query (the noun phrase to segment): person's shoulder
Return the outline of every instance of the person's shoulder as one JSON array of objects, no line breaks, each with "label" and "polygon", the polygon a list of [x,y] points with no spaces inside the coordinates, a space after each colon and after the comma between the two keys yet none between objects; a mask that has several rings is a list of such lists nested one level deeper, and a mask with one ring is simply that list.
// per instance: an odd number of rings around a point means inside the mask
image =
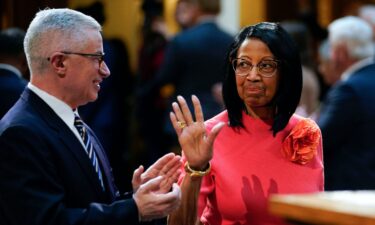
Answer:
[{"label": "person's shoulder", "polygon": [[293,114],[289,121],[289,124],[294,125],[295,125],[300,121],[304,119],[306,119],[306,117],[296,114]]},{"label": "person's shoulder", "polygon": [[21,111],[17,111],[15,107],[13,107],[6,113],[0,121],[0,130],[4,130],[10,127],[20,127],[24,126],[29,127],[34,127],[35,122],[37,122],[36,124],[38,124],[38,123],[35,118],[30,118],[30,116],[27,112],[23,113]]},{"label": "person's shoulder", "polygon": [[12,127],[28,127],[32,130],[37,130],[42,124],[43,118],[40,116],[23,101],[22,100],[18,100],[13,107],[9,109],[9,110],[3,117],[0,121],[0,130],[4,130],[9,128]]},{"label": "person's shoulder", "polygon": [[211,130],[214,126],[220,122],[228,123],[229,119],[228,118],[228,114],[227,110],[224,110],[224,111],[209,119],[205,121],[206,129]]},{"label": "person's shoulder", "polygon": [[318,129],[319,131],[319,127],[318,125],[313,119],[296,114],[293,114],[284,130],[285,130],[289,132],[294,129],[297,126],[303,129],[307,127],[309,128]]},{"label": "person's shoulder", "polygon": [[[284,156],[289,160],[298,164],[304,165],[308,163],[314,159],[319,159],[318,161],[314,161],[321,167],[322,166],[321,151],[321,132],[319,127],[314,120],[300,116],[294,114],[290,120],[288,125],[286,129],[288,129],[286,137],[283,139],[282,152]],[[318,153],[319,157],[315,157]],[[300,150],[303,149],[303,151]]]},{"label": "person's shoulder", "polygon": [[356,71],[347,78],[349,79],[343,80],[347,83],[352,83],[359,82],[362,80],[375,80],[375,78],[373,75],[375,71],[375,65],[374,63],[366,66],[357,71]]}]

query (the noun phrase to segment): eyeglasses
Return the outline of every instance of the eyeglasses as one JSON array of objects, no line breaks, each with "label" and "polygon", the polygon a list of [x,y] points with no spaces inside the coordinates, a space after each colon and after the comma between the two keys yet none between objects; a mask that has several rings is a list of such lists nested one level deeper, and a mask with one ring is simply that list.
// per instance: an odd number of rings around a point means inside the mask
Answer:
[{"label": "eyeglasses", "polygon": [[261,61],[256,65],[253,65],[251,62],[245,59],[239,58],[235,58],[237,59],[232,60],[232,66],[234,70],[236,75],[240,77],[247,77],[253,68],[255,66],[258,74],[259,74],[263,77],[265,77],[269,78],[273,76],[277,70],[279,61],[278,60],[270,59],[265,59]]},{"label": "eyeglasses", "polygon": [[[98,60],[99,65],[99,69],[102,69],[104,65],[104,57],[105,53],[86,53],[72,52],[66,51],[61,51],[60,53],[67,54],[69,54],[67,55],[72,54],[81,56],[90,58],[94,58]],[[47,59],[49,62],[50,58],[50,57],[48,57]]]}]

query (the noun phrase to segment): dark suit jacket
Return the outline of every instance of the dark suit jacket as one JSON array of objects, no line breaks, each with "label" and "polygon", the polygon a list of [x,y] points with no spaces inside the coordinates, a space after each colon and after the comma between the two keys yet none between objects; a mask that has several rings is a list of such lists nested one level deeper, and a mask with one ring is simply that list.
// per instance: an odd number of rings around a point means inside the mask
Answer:
[{"label": "dark suit jacket", "polygon": [[0,119],[4,116],[7,111],[12,107],[19,98],[26,85],[27,82],[21,78],[11,71],[3,68],[0,68]]},{"label": "dark suit jacket", "polygon": [[[224,66],[228,49],[233,40],[232,36],[222,30],[214,22],[203,22],[178,34],[168,45],[165,54],[165,58],[161,67],[153,84],[153,88],[160,87],[165,84],[170,83],[175,86],[175,94],[172,100],[175,101],[175,95],[182,95],[190,100],[190,96],[193,94],[197,95],[203,106],[204,115],[207,119],[215,115],[223,109],[214,99],[212,95],[211,89],[214,84],[222,81],[224,77]],[[150,91],[146,89],[143,91]]]},{"label": "dark suit jacket", "polygon": [[114,186],[110,167],[98,140],[94,138],[93,143],[98,149],[97,155],[102,165],[106,191],[102,191],[98,178],[86,153],[78,139],[68,127],[45,102],[29,89],[25,89],[20,99],[15,105],[3,118],[0,122],[0,213],[2,224],[35,225],[101,224],[105,225],[114,224],[138,224],[138,211],[133,199],[121,199]]},{"label": "dark suit jacket", "polygon": [[325,184],[326,190],[363,189],[375,189],[375,136],[374,132],[375,124],[375,64],[372,64],[360,69],[350,76],[348,80],[340,82],[331,89],[324,104],[318,123],[322,131],[325,168]]}]

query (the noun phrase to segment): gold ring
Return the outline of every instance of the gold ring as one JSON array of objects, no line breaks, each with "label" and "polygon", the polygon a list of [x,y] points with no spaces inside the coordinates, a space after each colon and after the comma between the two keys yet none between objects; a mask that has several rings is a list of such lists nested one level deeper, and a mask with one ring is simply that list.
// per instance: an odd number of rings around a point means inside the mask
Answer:
[{"label": "gold ring", "polygon": [[186,127],[187,126],[186,122],[182,121],[177,121],[178,126],[182,129]]}]

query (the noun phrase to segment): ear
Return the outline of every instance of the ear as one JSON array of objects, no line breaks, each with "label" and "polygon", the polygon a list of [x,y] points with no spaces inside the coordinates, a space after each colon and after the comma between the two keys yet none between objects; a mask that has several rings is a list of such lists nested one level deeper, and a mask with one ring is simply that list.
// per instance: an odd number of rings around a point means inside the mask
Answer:
[{"label": "ear", "polygon": [[337,47],[336,45],[333,51],[333,58],[332,56],[333,61],[332,62],[335,70],[342,72],[347,68],[348,61],[350,60],[348,53],[347,47],[344,45],[338,45]]},{"label": "ear", "polygon": [[49,59],[50,62],[53,70],[54,70],[59,77],[65,77],[66,69],[66,65],[65,60],[66,58],[64,54],[57,52],[53,54],[52,54],[50,58]]},{"label": "ear", "polygon": [[347,47],[345,45],[341,45],[336,48],[336,56],[339,63],[345,63],[348,59],[349,58],[348,51]]}]

